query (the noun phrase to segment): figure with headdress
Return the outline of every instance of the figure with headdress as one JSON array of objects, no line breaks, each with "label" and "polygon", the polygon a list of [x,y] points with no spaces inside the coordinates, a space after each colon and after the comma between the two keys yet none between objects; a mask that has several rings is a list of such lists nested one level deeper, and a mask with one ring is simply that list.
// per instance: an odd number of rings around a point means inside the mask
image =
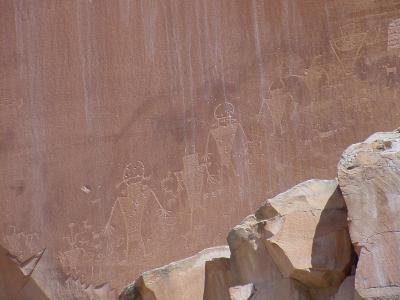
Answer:
[{"label": "figure with headdress", "polygon": [[[118,241],[125,241],[121,235],[126,234],[125,245],[125,255],[130,255],[132,251],[142,250],[142,255],[148,255],[151,248],[150,243],[162,225],[162,223],[169,213],[160,202],[157,196],[151,188],[146,184],[150,177],[145,177],[145,169],[144,165],[140,160],[133,164],[129,164],[125,167],[122,181],[119,185],[125,185],[126,189],[126,196],[117,198],[106,226],[105,232],[111,241],[115,240],[119,235]],[[112,242],[110,247],[115,247]]]},{"label": "figure with headdress", "polygon": [[216,106],[214,113],[214,118],[216,122],[213,127],[209,132],[207,140],[205,152],[205,168],[207,181],[209,185],[216,185],[232,194],[234,198],[239,195],[240,202],[237,207],[238,213],[244,209],[240,206],[244,206],[249,209],[246,203],[250,199],[246,199],[245,195],[249,185],[248,158],[248,145],[247,138],[240,122],[234,119],[235,108],[232,103],[225,102]]}]

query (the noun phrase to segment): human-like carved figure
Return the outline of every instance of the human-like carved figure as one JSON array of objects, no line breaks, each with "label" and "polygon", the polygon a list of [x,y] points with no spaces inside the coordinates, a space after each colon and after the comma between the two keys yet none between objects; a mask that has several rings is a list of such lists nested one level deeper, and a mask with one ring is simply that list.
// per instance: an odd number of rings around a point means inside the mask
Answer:
[{"label": "human-like carved figure", "polygon": [[204,182],[205,168],[204,164],[200,164],[199,160],[198,153],[193,153],[183,157],[183,170],[177,173],[178,176],[181,180],[185,188],[187,194],[189,215],[189,230],[192,231],[194,222],[194,217],[195,211],[203,210],[201,205],[204,187]]},{"label": "human-like carved figure", "polygon": [[354,71],[355,64],[359,57],[361,49],[366,43],[368,39],[368,32],[362,32],[357,29],[355,24],[350,24],[341,27],[341,35],[335,38],[330,40],[331,49],[338,62],[346,75],[350,74]]},{"label": "human-like carved figure", "polygon": [[290,92],[287,90],[285,82],[282,78],[277,78],[270,87],[268,93],[269,97],[267,99],[263,99],[258,115],[258,122],[261,118],[266,112],[267,109],[272,119],[273,131],[274,135],[284,134],[284,118],[287,111],[288,104],[293,104],[294,102],[293,98]]},{"label": "human-like carved figure", "polygon": [[[206,165],[207,179],[209,183],[216,183],[219,181],[223,183],[230,180],[229,178],[238,176],[241,169],[239,167],[240,161],[247,159],[247,139],[241,124],[233,118],[234,110],[234,106],[228,102],[217,105],[214,111],[214,117],[216,121],[215,128],[211,129],[207,138],[206,153],[204,158]],[[212,150],[213,143],[214,144],[216,152]]]},{"label": "human-like carved figure", "polygon": [[226,191],[232,192],[239,196],[240,202],[237,208],[237,212],[244,211],[239,205],[244,205],[245,192],[248,187],[249,178],[248,165],[248,145],[247,138],[240,122],[233,118],[234,112],[234,105],[228,102],[224,102],[215,107],[214,113],[214,117],[216,121],[215,127],[211,129],[208,135],[204,156],[206,177],[208,184],[218,186]]},{"label": "human-like carved figure", "polygon": [[[157,227],[162,222],[167,218],[170,212],[161,204],[157,196],[154,192],[146,183],[149,179],[145,174],[144,164],[140,161],[135,162],[137,163],[127,165],[124,170],[122,181],[119,185],[124,184],[126,188],[126,196],[118,198],[114,205],[109,219],[105,227],[105,234],[110,242],[110,249],[114,248],[118,248],[121,243],[125,243],[125,255],[129,255],[130,249],[134,250],[139,247],[143,249],[143,254],[147,255],[151,247],[148,245],[154,237]],[[125,234],[125,237],[120,236]]]},{"label": "human-like carved figure", "polygon": [[85,240],[80,237],[86,232],[83,230],[76,229],[76,223],[71,223],[68,225],[69,229],[69,235],[63,238],[64,240],[69,246],[67,250],[59,253],[58,258],[64,270],[68,274],[81,275],[82,271],[82,266],[81,262],[82,258],[86,256],[86,252],[84,248],[86,244]]}]

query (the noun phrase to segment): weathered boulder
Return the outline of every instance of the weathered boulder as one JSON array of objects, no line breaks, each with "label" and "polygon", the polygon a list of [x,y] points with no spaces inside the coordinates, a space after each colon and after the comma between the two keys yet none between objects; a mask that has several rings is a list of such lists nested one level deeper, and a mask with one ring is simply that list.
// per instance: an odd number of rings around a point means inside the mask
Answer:
[{"label": "weathered boulder", "polygon": [[[250,215],[242,221],[242,223],[234,227],[228,235],[228,242],[231,252],[231,277],[233,286],[245,286],[250,283],[254,288],[254,294],[251,299],[280,299],[284,300],[295,299],[309,299],[309,294],[306,287],[292,279],[284,277],[276,265],[272,257],[268,252],[263,242],[265,235],[265,230],[262,222],[253,215]],[[236,298],[238,293],[243,297],[240,293],[245,293],[241,287],[239,292],[234,290]]]},{"label": "weathered boulder", "polygon": [[193,256],[180,261],[174,262],[163,267],[143,273],[136,281],[125,289],[120,296],[120,300],[184,300],[203,300],[205,281],[205,268],[206,262],[216,258],[229,258],[230,253],[228,246],[222,246],[206,249]]},{"label": "weathered boulder", "polygon": [[397,131],[372,134],[365,142],[350,146],[343,154],[338,166],[338,176],[339,184],[346,202],[348,211],[350,235],[356,251],[359,255],[359,259],[356,272],[355,285],[356,290],[363,299],[400,299],[400,220],[399,216],[400,210],[400,133]]},{"label": "weathered boulder", "polygon": [[234,285],[244,285],[252,282],[256,287],[265,283],[266,282],[277,282],[282,280],[283,276],[266,250],[262,240],[263,236],[263,228],[261,224],[254,215],[251,215],[246,218],[238,225],[231,230],[227,238],[231,253],[231,260],[232,281]]},{"label": "weathered boulder", "polygon": [[310,180],[300,184],[289,190],[267,201],[256,213],[257,218],[264,227],[264,243],[270,255],[285,278],[293,278],[312,288],[326,288],[339,286],[345,276],[351,261],[351,242],[347,230],[347,216],[345,203],[335,180]]}]

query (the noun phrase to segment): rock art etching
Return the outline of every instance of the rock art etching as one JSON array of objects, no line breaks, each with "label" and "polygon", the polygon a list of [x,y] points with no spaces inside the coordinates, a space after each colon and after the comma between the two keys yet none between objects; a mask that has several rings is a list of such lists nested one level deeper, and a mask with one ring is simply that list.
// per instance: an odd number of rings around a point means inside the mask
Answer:
[{"label": "rock art etching", "polygon": [[[117,1],[112,5],[107,1],[9,1],[0,2],[0,243],[17,259],[23,262],[45,248],[60,279],[70,277],[71,293],[78,299],[108,293],[108,288],[119,291],[142,272],[194,254],[202,249],[225,244],[228,230],[255,210],[263,201],[309,178],[335,178],[337,162],[344,148],[373,132],[397,127],[400,114],[399,0],[395,0],[219,1],[196,1],[191,5],[184,1]],[[287,278],[274,287],[278,290],[302,297],[305,291]],[[220,261],[210,268],[220,275],[217,265],[228,267]],[[263,289],[253,292],[260,297],[266,295]],[[247,282],[237,282],[235,286],[246,287]],[[91,292],[78,292],[82,285]]]},{"label": "rock art etching", "polygon": [[344,152],[338,165],[338,180],[308,180],[266,201],[255,212],[244,219],[229,232],[227,239],[230,253],[221,253],[222,248],[205,249],[192,257],[171,263],[163,267],[145,272],[120,294],[120,300],[137,299],[149,300],[168,299],[172,294],[174,299],[222,299],[253,299],[262,300],[275,299],[290,300],[295,299],[312,300],[323,299],[342,300],[363,299],[367,300],[384,299],[396,299],[400,298],[399,279],[399,223],[397,219],[400,195],[398,182],[400,178],[399,156],[400,146],[400,129],[393,132],[382,132],[372,135],[364,142],[352,145]]},{"label": "rock art etching", "polygon": [[393,50],[397,50],[397,52],[400,48],[400,19],[397,19],[390,22],[388,29],[388,43],[387,48],[389,51]]}]

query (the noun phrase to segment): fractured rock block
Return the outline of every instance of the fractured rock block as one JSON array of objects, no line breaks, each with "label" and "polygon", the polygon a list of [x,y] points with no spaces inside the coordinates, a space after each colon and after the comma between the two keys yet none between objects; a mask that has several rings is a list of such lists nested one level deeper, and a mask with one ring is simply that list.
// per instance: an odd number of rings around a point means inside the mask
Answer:
[{"label": "fractured rock block", "polygon": [[168,300],[172,299],[177,300],[203,300],[205,281],[205,268],[206,262],[216,258],[229,258],[230,254],[228,246],[221,246],[212,248],[206,249],[193,256],[180,261],[174,262],[163,267],[143,273],[134,283],[126,288],[119,297],[120,300]]},{"label": "fractured rock block", "polygon": [[310,180],[300,184],[289,190],[267,201],[256,213],[257,219],[264,224],[264,243],[268,251],[284,277],[296,279],[311,288],[326,288],[339,286],[345,275],[351,261],[351,244],[347,229],[347,214],[344,200],[338,188],[336,180]]},{"label": "fractured rock block", "polygon": [[338,176],[339,184],[346,202],[348,210],[350,235],[356,251],[359,255],[359,259],[356,272],[355,285],[356,290],[362,299],[400,299],[400,240],[400,132],[386,132],[373,134],[364,142],[350,146],[343,154],[338,166]]},{"label": "fractured rock block", "polygon": [[[228,235],[228,242],[231,252],[231,275],[233,285],[230,289],[231,297],[239,297],[246,299],[246,287],[252,286],[254,290],[250,299],[255,300],[280,299],[284,300],[299,299],[310,299],[309,294],[305,286],[290,278],[284,278],[275,263],[272,257],[268,252],[263,242],[265,234],[263,223],[258,220],[254,215],[250,215],[242,221],[242,223],[234,227]],[[237,290],[231,289],[236,286],[242,286]]]}]

